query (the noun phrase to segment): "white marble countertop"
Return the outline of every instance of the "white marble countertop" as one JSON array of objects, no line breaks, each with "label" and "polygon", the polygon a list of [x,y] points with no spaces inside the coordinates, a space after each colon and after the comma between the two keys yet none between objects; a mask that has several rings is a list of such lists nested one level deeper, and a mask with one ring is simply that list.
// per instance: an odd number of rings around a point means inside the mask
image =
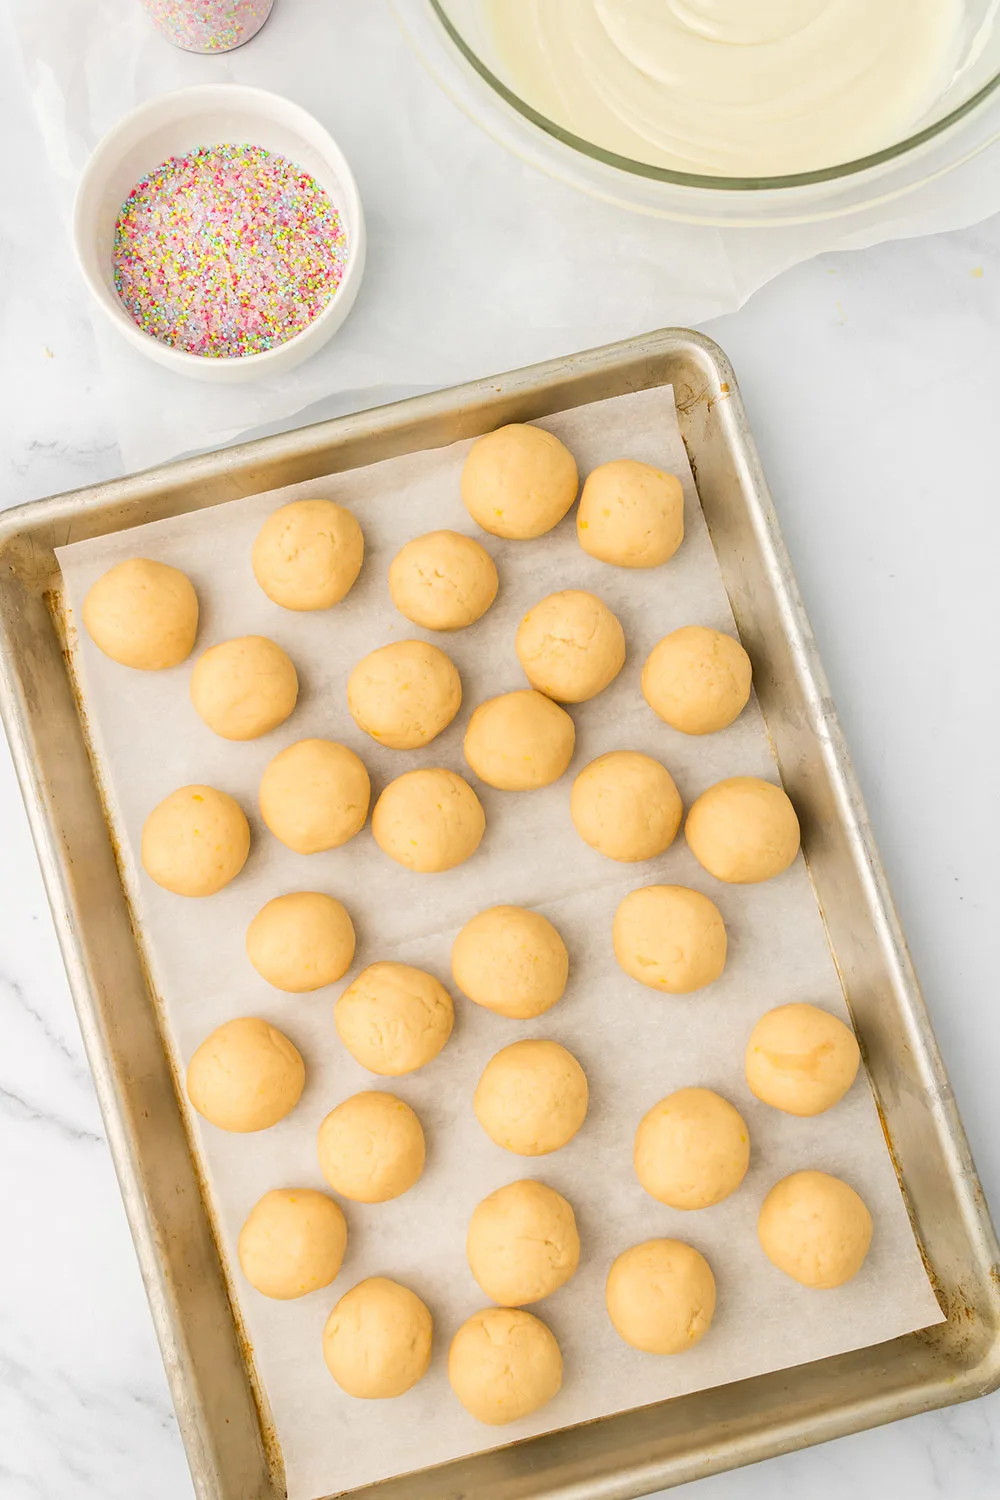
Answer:
[{"label": "white marble countertop", "polygon": [[[964,232],[814,261],[780,277],[741,311],[708,328],[733,359],[987,1194],[1000,1206],[1000,1031],[995,1004],[1000,816],[996,771],[1000,713],[1000,637],[993,616],[1000,533],[995,447],[999,402],[994,371],[1000,336],[1000,219]],[[0,1152],[6,1208],[0,1250],[0,1493],[1,1500],[183,1500],[192,1490],[7,748],[0,745],[0,997]],[[78,284],[46,185],[43,154],[10,66],[0,72],[7,150],[0,152],[1,502],[4,506],[114,475],[119,460]],[[773,1500],[805,1494],[812,1500],[986,1500],[1000,1493],[1000,1395],[703,1482],[689,1492],[699,1500]]]}]

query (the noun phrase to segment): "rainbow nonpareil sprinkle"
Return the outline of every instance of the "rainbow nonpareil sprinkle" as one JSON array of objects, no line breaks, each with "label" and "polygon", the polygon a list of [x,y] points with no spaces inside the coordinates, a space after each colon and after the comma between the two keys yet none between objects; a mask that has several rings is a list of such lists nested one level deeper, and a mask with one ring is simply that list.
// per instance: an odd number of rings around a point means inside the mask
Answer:
[{"label": "rainbow nonpareil sprinkle", "polygon": [[187,51],[206,53],[230,51],[250,40],[264,24],[272,7],[272,0],[143,0],[144,6],[156,26],[174,45]]},{"label": "rainbow nonpareil sprinkle", "polygon": [[167,160],[141,180],[128,196],[117,221],[113,251],[114,280],[120,299],[136,324],[155,339],[193,354],[211,358],[249,356],[285,343],[308,327],[330,303],[342,280],[348,250],[345,229],[331,199],[314,178],[286,158],[252,145],[222,144]]}]

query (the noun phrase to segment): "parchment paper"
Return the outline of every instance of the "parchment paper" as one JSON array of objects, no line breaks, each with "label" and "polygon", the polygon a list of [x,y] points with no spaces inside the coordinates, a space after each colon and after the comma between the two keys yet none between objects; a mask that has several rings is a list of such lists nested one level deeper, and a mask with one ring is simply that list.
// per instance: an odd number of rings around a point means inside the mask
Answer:
[{"label": "parchment paper", "polygon": [[370,256],[357,304],[332,341],[307,363],[281,376],[237,386],[217,386],[175,376],[135,351],[92,304],[80,278],[76,290],[91,314],[103,378],[126,471],[226,441],[260,424],[286,425],[291,415],[321,401],[323,417],[380,403],[415,390],[447,385],[670,325],[690,326],[733,310],[780,271],[818,254],[969,225],[1000,209],[1000,145],[916,191],[832,220],[762,229],[719,229],[655,219],[590,198],[526,165],[479,129],[439,88],[404,39],[384,0],[277,0],[267,25],[250,44],[226,55],[197,56],[180,52],[157,34],[139,0],[7,0],[59,202],[68,224],[80,172],[103,134],[136,105],[168,90],[200,83],[238,82],[276,91],[309,108],[338,141],[355,171],[368,222]]},{"label": "parchment paper", "polygon": [[[435,638],[410,626],[390,605],[386,567],[404,540],[441,525],[474,532],[458,495],[464,442],[63,548],[58,553],[75,617],[88,586],[113,562],[140,554],[179,566],[193,578],[203,607],[198,649],[238,634],[265,633],[287,649],[300,671],[304,695],[291,721],[259,742],[233,745],[213,736],[188,702],[189,665],[150,675],[110,663],[79,629],[77,664],[151,969],[181,1066],[213,1027],[240,1013],[264,1016],[292,1037],[307,1061],[307,1088],[296,1111],[269,1132],[230,1136],[192,1117],[229,1264],[284,1456],[290,1500],[305,1500],[621,1410],[870,1344],[940,1321],[864,1077],[836,1109],[814,1120],[796,1120],[760,1105],[747,1090],[741,1060],[752,1023],[775,1004],[804,999],[848,1015],[803,861],[762,887],[724,887],[702,871],[680,838],[659,860],[620,866],[589,850],[575,834],[567,811],[572,774],[610,748],[638,748],[664,760],[686,801],[727,774],[777,775],[755,703],[724,733],[692,740],[660,723],[639,693],[640,666],[658,638],[687,622],[735,630],[678,431],[671,392],[660,389],[592,405],[541,422],[570,445],[584,473],[603,460],[629,455],[675,470],[685,481],[687,538],[674,561],[646,574],[607,568],[582,554],[571,517],[537,543],[486,542],[498,562],[502,589],[495,607],[471,630]],[[460,869],[432,877],[403,871],[379,851],[368,828],[340,851],[301,857],[279,845],[255,815],[262,768],[281,747],[312,734],[342,740],[364,757],[377,792],[392,776],[419,764],[464,770],[461,742],[470,710],[485,697],[524,685],[512,642],[521,614],[551,589],[591,587],[621,616],[630,654],[620,678],[597,699],[572,710],[579,734],[572,769],[556,786],[524,795],[477,786],[489,819],[481,850]],[[463,1248],[469,1214],[486,1192],[527,1175],[554,1185],[575,1205],[583,1243],[582,1267],[568,1285],[535,1308],[555,1331],[565,1355],[565,1388],[547,1408],[506,1429],[483,1428],[464,1412],[446,1383],[447,1346],[458,1325],[486,1302],[468,1269]],[[482,907],[501,902],[538,906],[566,936],[573,970],[564,1000],[535,1023],[508,1022],[457,997],[455,1035],[440,1057],[419,1073],[387,1083],[367,1074],[341,1047],[330,1015],[333,999],[365,964],[388,957],[426,968],[451,985],[449,955],[456,930]],[[427,1171],[411,1192],[384,1206],[344,1205],[350,1230],[347,1258],[334,1285],[293,1303],[269,1302],[243,1281],[234,1252],[239,1228],[256,1199],[276,1185],[324,1187],[313,1146],[319,1121],[339,1101],[370,1086],[392,1088],[418,1110],[428,1137]],[[743,1188],[715,1209],[687,1214],[659,1205],[641,1190],[631,1168],[632,1138],[640,1116],[663,1095],[683,1085],[708,1085],[727,1096],[748,1119],[754,1153]],[[322,1363],[321,1330],[337,1298],[372,1273],[401,1279],[427,1301],[436,1320],[435,1355],[429,1375],[402,1399],[365,1404],[340,1393]],[[840,1174],[863,1193],[876,1223],[872,1250],[860,1277],[837,1292],[800,1289],[765,1260],[754,1229],[763,1195],[785,1173],[808,1166]],[[473,1117],[472,1094],[481,1069],[499,1047],[525,1036],[555,1037],[578,1056],[590,1077],[591,1111],[570,1145],[544,1159],[517,1158],[490,1143]],[[657,1358],[626,1348],[607,1321],[602,1290],[610,1260],[630,1244],[658,1235],[686,1238],[708,1256],[718,1280],[718,1311],[709,1336],[683,1357]],[[629,890],[657,880],[691,885],[715,899],[727,923],[731,952],[723,978],[698,995],[671,999],[637,985],[615,965],[610,936],[614,908]],[[260,523],[280,502],[320,494],[351,506],[364,526],[367,554],[361,578],[345,602],[330,612],[296,615],[269,603],[252,578],[249,550]],[[358,731],[346,710],[345,679],[359,657],[386,641],[423,635],[448,649],[461,672],[466,698],[456,723],[422,753],[386,751]],[[177,786],[198,780],[235,794],[251,817],[255,842],[244,874],[215,898],[188,901],[156,888],[137,868],[140,831],[148,811]],[[358,926],[357,962],[342,984],[306,997],[283,996],[258,977],[244,955],[245,926],[267,898],[294,889],[325,889],[344,901]]]}]

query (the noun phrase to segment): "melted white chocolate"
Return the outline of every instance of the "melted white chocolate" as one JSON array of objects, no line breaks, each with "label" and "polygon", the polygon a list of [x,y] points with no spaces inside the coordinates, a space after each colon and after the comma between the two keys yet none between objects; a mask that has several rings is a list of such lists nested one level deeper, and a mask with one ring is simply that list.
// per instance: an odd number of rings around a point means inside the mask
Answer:
[{"label": "melted white chocolate", "polygon": [[963,0],[482,0],[509,83],[524,100],[554,122],[603,149],[643,162],[692,173],[740,177],[769,176],[817,170],[852,161],[906,137],[946,89],[956,69],[964,18]]}]

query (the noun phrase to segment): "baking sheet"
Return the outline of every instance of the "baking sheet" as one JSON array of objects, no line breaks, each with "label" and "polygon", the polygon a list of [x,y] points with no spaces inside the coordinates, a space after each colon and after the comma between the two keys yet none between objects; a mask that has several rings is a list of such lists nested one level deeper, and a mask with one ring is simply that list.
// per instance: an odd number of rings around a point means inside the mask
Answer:
[{"label": "baking sheet", "polygon": [[[290,1500],[306,1500],[613,1412],[888,1339],[941,1320],[912,1235],[873,1102],[863,1079],[829,1115],[803,1122],[766,1109],[750,1096],[740,1066],[747,1035],[761,1012],[803,998],[847,1014],[803,861],[764,887],[723,887],[699,868],[681,840],[657,861],[621,867],[588,850],[574,834],[567,810],[571,775],[604,750],[635,747],[664,760],[688,803],[711,782],[734,773],[776,777],[765,729],[754,704],[722,735],[691,741],[656,720],[638,692],[642,661],[662,634],[691,621],[734,629],[667,390],[662,388],[592,405],[542,421],[574,450],[583,473],[606,458],[633,456],[675,470],[685,481],[687,539],[674,561],[646,575],[609,570],[579,551],[571,518],[537,543],[486,541],[500,568],[501,596],[481,623],[454,636],[431,637],[391,609],[386,567],[404,540],[440,525],[474,531],[457,494],[465,442],[59,549],[71,611],[103,569],[128,556],[153,556],[187,571],[203,603],[198,649],[237,634],[265,633],[286,647],[299,669],[304,691],[293,719],[265,739],[242,746],[218,740],[197,718],[186,696],[190,665],[146,676],[107,662],[80,631],[75,651],[89,719],[148,959],[179,1066],[218,1023],[237,1014],[264,1015],[296,1041],[308,1064],[306,1093],[291,1117],[258,1136],[228,1136],[192,1117],[222,1244],[283,1454]],[[438,763],[465,772],[460,741],[471,709],[486,696],[523,685],[512,638],[523,611],[553,588],[592,587],[622,618],[630,651],[623,674],[599,699],[572,709],[579,733],[572,772],[554,787],[519,796],[477,786],[488,815],[487,836],[473,861],[441,876],[417,876],[392,864],[365,831],[340,851],[299,857],[273,840],[254,813],[262,767],[282,746],[315,733],[344,741],[364,757],[376,792],[402,769]],[[464,1261],[468,1215],[485,1192],[525,1175],[551,1183],[575,1204],[584,1248],[578,1276],[535,1309],[553,1328],[565,1353],[565,1388],[546,1409],[503,1430],[478,1426],[447,1389],[446,1346],[459,1323],[485,1302]],[[538,906],[565,935],[573,964],[567,995],[548,1015],[524,1024],[493,1016],[457,997],[456,1033],[443,1054],[420,1073],[386,1084],[363,1071],[338,1044],[330,1007],[362,966],[386,956],[425,967],[450,985],[449,954],[455,931],[479,909],[499,901]],[[243,1282],[234,1253],[240,1225],[256,1199],[271,1186],[324,1186],[315,1160],[315,1129],[330,1107],[364,1086],[391,1087],[418,1110],[428,1135],[428,1164],[420,1184],[390,1205],[344,1205],[351,1235],[344,1267],[333,1286],[295,1303],[270,1303]],[[693,1083],[718,1089],[746,1116],[754,1150],[742,1190],[714,1209],[686,1215],[648,1199],[631,1173],[631,1141],[640,1115],[668,1091]],[[409,1394],[390,1403],[359,1403],[340,1393],[324,1369],[319,1338],[330,1307],[359,1278],[386,1273],[413,1287],[434,1311],[437,1338],[431,1373]],[[768,1264],[756,1244],[755,1220],[763,1195],[781,1175],[810,1165],[842,1175],[863,1193],[876,1221],[872,1251],[860,1276],[845,1288],[819,1295],[797,1287]],[[490,1055],[514,1038],[553,1036],[580,1057],[592,1085],[589,1119],[571,1145],[545,1159],[516,1158],[491,1145],[472,1115],[472,1089]],[[603,1308],[603,1277],[619,1250],[655,1234],[683,1237],[707,1254],[718,1279],[719,1306],[710,1336],[682,1358],[660,1359],[627,1349],[612,1331]],[[713,897],[727,921],[731,955],[722,979],[700,995],[670,999],[636,985],[616,967],[609,937],[614,908],[627,891],[656,880],[688,884]],[[260,522],[279,502],[320,493],[352,506],[366,531],[367,561],[345,603],[325,614],[297,616],[272,605],[253,583],[248,554]],[[255,844],[242,877],[209,901],[187,901],[160,890],[138,872],[135,853],[146,814],[178,784],[204,780],[237,795],[251,817]],[[466,696],[457,721],[424,752],[391,752],[364,737],[346,712],[345,681],[356,660],[380,643],[415,636],[434,640],[455,658]],[[281,996],[256,975],[244,954],[247,922],[271,895],[314,887],[343,899],[359,928],[357,962],[342,984],[310,996]]]}]

